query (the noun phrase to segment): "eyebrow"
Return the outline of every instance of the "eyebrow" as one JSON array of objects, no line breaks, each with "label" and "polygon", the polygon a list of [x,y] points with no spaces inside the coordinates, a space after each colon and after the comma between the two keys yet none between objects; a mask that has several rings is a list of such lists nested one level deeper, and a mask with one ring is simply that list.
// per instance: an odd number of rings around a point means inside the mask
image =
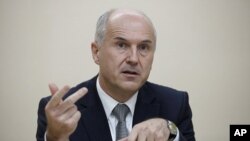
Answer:
[{"label": "eyebrow", "polygon": [[[121,37],[116,37],[113,39],[117,40],[126,41],[127,43],[127,40]],[[153,42],[150,40],[144,40],[140,42],[143,43],[147,43],[151,44]]]},{"label": "eyebrow", "polygon": [[127,40],[121,37],[116,37],[113,39],[118,40],[127,41]]}]

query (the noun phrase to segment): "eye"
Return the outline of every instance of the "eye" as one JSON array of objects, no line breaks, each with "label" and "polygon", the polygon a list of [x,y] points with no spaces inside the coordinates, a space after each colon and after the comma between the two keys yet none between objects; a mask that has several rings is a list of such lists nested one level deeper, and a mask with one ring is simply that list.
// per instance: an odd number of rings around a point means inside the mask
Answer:
[{"label": "eye", "polygon": [[123,42],[118,42],[117,45],[117,47],[121,49],[125,49],[127,46],[127,44]]},{"label": "eye", "polygon": [[122,48],[126,46],[125,45],[124,43],[119,43],[118,46]]},{"label": "eye", "polygon": [[147,44],[142,44],[138,46],[138,51],[139,49],[140,54],[144,56],[147,55],[147,54],[150,50],[150,46]]},{"label": "eye", "polygon": [[145,44],[143,44],[139,46],[139,50],[143,50],[141,51],[145,50],[148,50],[149,48],[149,46]]}]

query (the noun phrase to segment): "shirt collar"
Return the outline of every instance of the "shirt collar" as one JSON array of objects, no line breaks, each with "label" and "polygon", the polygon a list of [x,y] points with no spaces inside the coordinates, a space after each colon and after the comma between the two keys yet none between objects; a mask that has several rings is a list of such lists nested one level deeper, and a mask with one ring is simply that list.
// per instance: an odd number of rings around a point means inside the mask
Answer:
[{"label": "shirt collar", "polygon": [[[119,102],[114,99],[105,92],[101,87],[99,83],[99,76],[96,82],[97,90],[97,91],[100,98],[105,111],[107,117],[111,116],[111,113],[114,108]],[[135,106],[138,94],[138,90],[129,100],[124,103],[125,104],[128,106],[132,115],[133,118]]]}]

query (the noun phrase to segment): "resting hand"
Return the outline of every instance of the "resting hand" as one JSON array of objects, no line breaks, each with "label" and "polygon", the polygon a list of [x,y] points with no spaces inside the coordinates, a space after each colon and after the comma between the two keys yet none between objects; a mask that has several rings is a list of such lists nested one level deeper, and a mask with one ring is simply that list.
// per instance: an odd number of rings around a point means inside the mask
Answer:
[{"label": "resting hand", "polygon": [[52,97],[45,107],[45,112],[47,120],[48,126],[47,125],[46,135],[47,141],[67,141],[69,140],[69,136],[73,133],[77,126],[77,124],[81,116],[81,114],[77,109],[76,105],[74,103],[88,92],[86,88],[82,88],[80,89],[75,93],[71,95],[64,100],[62,99],[65,94],[70,90],[69,86],[65,86],[61,89],[59,90],[57,86],[54,84],[50,84],[49,86],[52,96]]},{"label": "resting hand", "polygon": [[134,126],[130,134],[127,138],[122,139],[122,141],[167,141],[169,137],[170,133],[169,128],[168,130],[167,122],[165,119],[157,118],[153,118],[140,123]]}]

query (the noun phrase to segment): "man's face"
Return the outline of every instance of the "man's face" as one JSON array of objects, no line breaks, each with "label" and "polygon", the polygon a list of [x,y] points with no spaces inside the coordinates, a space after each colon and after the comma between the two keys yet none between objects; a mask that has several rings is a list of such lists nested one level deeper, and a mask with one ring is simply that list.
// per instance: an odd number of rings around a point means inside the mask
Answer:
[{"label": "man's face", "polygon": [[97,58],[96,62],[100,67],[99,75],[101,84],[106,90],[112,89],[116,91],[122,90],[123,91],[133,93],[135,92],[142,86],[149,76],[153,60],[155,48],[155,38],[154,31],[150,23],[146,21],[144,17],[136,15],[119,15],[110,17],[105,38],[101,46],[98,47]]}]

